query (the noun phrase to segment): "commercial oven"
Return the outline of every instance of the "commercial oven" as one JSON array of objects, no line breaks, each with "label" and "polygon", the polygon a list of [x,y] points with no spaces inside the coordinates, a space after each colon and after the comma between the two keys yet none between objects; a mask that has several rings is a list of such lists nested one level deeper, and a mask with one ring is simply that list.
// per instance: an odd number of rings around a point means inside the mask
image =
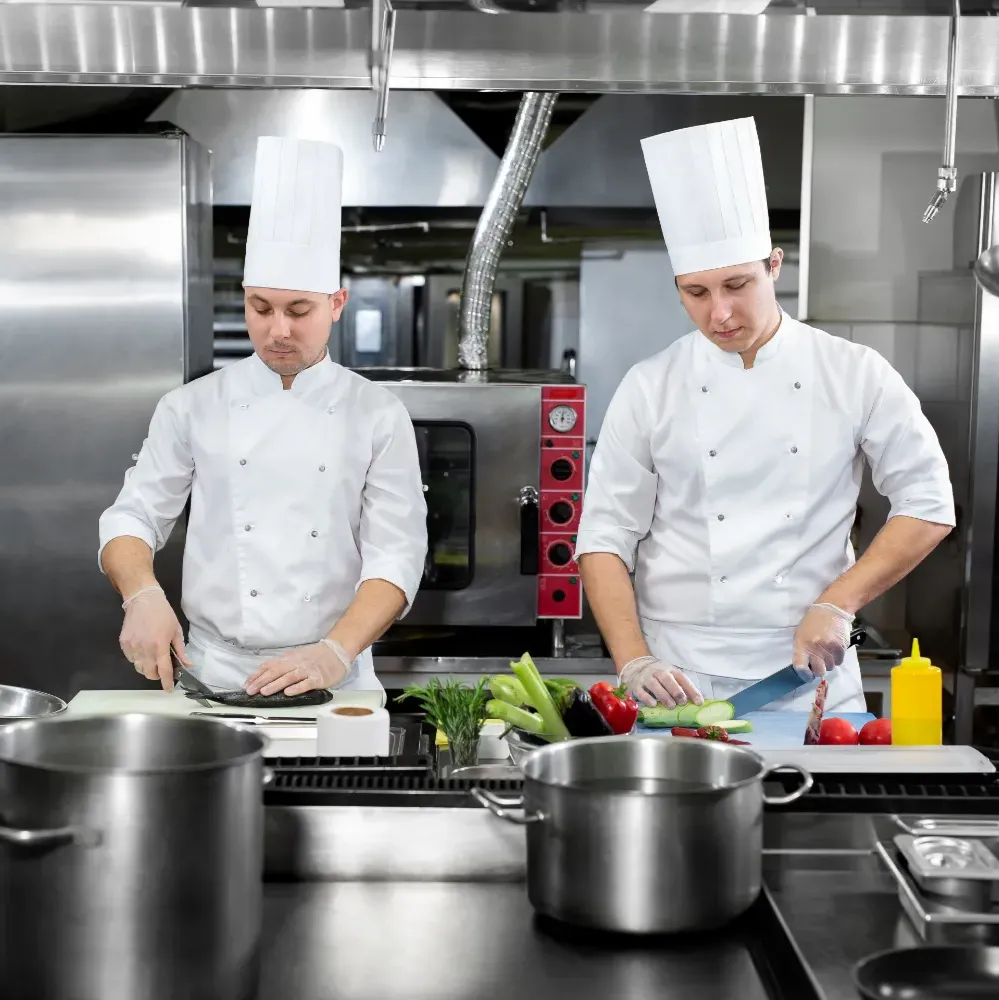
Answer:
[{"label": "commercial oven", "polygon": [[411,626],[528,626],[542,619],[578,619],[582,612],[582,591],[573,551],[582,506],[584,479],[585,388],[562,372],[492,371],[473,375],[446,369],[357,369],[360,373],[384,384],[404,402],[415,427],[428,511],[428,551],[422,584],[406,621]]}]

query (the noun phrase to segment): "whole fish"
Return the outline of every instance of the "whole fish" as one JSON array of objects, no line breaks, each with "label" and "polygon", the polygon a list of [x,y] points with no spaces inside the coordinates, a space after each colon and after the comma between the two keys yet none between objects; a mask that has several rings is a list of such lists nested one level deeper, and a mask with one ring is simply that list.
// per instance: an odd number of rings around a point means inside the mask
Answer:
[{"label": "whole fish", "polygon": [[297,695],[289,696],[281,692],[271,695],[256,694],[251,696],[241,689],[218,691],[203,695],[196,692],[186,692],[187,697],[199,700],[207,700],[230,707],[270,709],[291,708],[322,705],[332,700],[333,694],[328,689],[317,689]]}]

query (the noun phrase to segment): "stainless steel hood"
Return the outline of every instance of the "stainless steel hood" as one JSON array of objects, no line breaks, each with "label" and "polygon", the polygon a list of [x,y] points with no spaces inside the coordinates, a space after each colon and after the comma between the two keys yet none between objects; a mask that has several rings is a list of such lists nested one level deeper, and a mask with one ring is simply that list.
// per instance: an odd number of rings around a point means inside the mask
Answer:
[{"label": "stainless steel hood", "polygon": [[500,160],[434,93],[406,92],[393,94],[390,139],[393,156],[374,152],[370,139],[376,99],[371,91],[193,89],[176,91],[150,116],[150,120],[172,122],[212,152],[213,201],[217,205],[250,205],[257,136],[282,135],[334,142],[351,151],[345,162],[343,201],[344,207],[456,207],[481,206],[489,192]]},{"label": "stainless steel hood", "polygon": [[[777,12],[763,16],[640,14],[508,14],[494,18],[468,12],[399,10],[390,78],[392,91],[460,89],[619,92],[938,95],[945,92],[948,40],[947,17],[859,15],[806,17]],[[177,86],[371,88],[369,10],[235,9],[106,4],[0,4],[0,82]],[[962,20],[959,86],[961,95],[999,96],[999,18],[967,17]]]}]

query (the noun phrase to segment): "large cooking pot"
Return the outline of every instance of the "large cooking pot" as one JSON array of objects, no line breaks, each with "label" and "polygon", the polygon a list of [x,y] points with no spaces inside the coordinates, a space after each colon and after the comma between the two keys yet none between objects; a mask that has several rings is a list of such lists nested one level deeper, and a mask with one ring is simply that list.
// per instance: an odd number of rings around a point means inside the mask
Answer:
[{"label": "large cooking pot", "polygon": [[747,909],[760,893],[761,881],[763,805],[790,803],[811,788],[812,778],[799,767],[803,785],[781,797],[765,797],[762,782],[768,771],[761,758],[746,749],[713,741],[652,735],[571,740],[537,749],[523,762],[524,788],[522,799],[503,799],[479,787],[471,793],[500,818],[527,825],[527,873],[529,898],[536,912],[573,924],[619,932],[660,933],[710,929],[725,924]]},{"label": "large cooking pot", "polygon": [[0,729],[0,979],[4,1000],[247,1000],[255,995],[262,916],[263,825],[262,764],[263,739],[256,733],[207,720],[139,715],[28,721]]}]

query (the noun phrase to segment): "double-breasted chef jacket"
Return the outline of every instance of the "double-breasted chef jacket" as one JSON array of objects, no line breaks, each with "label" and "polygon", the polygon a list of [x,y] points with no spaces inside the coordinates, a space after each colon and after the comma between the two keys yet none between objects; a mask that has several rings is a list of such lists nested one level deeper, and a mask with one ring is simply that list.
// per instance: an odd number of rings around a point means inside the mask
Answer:
[{"label": "double-breasted chef jacket", "polygon": [[[413,427],[404,405],[386,389],[332,362],[328,357],[297,375],[290,389],[255,354],[166,394],[155,410],[147,437],[116,501],[100,518],[101,550],[113,537],[127,535],[143,539],[155,552],[162,548],[190,496],[191,504],[184,556],[182,608],[190,623],[189,654],[202,680],[216,687],[238,687],[264,661],[295,646],[314,643],[326,635],[350,604],[361,581],[378,578],[396,585],[411,603],[421,581],[426,551],[426,509]],[[347,687],[380,690],[368,650],[356,660]]]},{"label": "double-breasted chef jacket", "polygon": [[[875,351],[783,316],[778,330],[746,370],[739,353],[726,353],[696,330],[630,370],[615,393],[604,420],[591,465],[575,555],[616,553],[633,574],[639,617],[653,654],[688,672],[750,683],[791,663],[794,631],[810,604],[856,561],[850,541],[865,457],[871,468],[874,486],[891,501],[890,514],[954,525],[953,495],[945,457],[915,395],[888,362]],[[855,650],[833,675],[851,673],[859,696],[859,676]]]}]

